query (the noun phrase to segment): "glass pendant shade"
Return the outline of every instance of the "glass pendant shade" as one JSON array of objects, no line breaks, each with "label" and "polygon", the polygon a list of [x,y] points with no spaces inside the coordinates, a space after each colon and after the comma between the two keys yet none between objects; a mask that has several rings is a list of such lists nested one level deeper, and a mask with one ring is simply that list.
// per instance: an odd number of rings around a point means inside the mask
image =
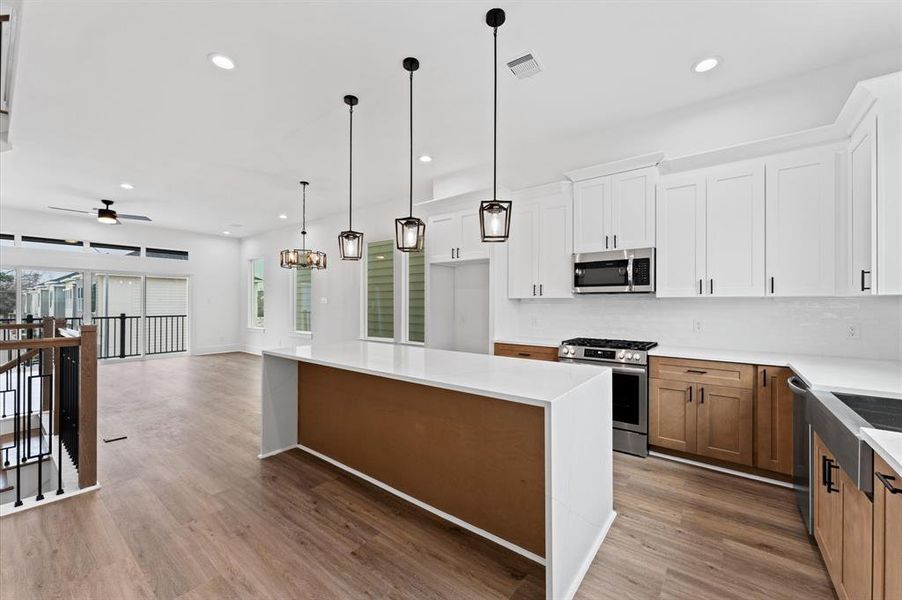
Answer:
[{"label": "glass pendant shade", "polygon": [[482,242],[503,242],[507,240],[509,236],[511,208],[512,201],[491,200],[481,202],[479,211]]},{"label": "glass pendant shade", "polygon": [[399,251],[406,252],[415,252],[420,251],[424,248],[425,228],[425,223],[421,219],[410,216],[401,218],[395,219],[396,229],[396,244]]},{"label": "glass pendant shade", "polygon": [[363,238],[363,233],[348,230],[340,233],[338,237],[339,243],[340,256],[342,260],[359,260],[362,258]]}]

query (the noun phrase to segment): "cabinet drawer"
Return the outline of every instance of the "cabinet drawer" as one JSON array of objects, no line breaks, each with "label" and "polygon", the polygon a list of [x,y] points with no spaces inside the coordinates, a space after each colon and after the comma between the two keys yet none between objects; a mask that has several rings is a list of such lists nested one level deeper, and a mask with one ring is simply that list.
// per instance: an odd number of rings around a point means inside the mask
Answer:
[{"label": "cabinet drawer", "polygon": [[494,355],[540,360],[553,361],[558,361],[558,347],[552,347],[514,344],[500,343],[494,343]]},{"label": "cabinet drawer", "polygon": [[651,357],[649,377],[655,378],[694,383],[743,388],[753,390],[755,381],[755,369],[753,365],[734,363],[662,357]]}]

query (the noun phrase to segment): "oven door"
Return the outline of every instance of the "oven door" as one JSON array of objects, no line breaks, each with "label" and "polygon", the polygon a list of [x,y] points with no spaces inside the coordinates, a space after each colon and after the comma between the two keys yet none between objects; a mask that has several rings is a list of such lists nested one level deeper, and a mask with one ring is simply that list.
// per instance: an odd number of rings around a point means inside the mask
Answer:
[{"label": "oven door", "polygon": [[648,406],[647,387],[647,370],[643,367],[635,367],[623,365],[607,365],[612,367],[612,398],[613,428],[647,434],[648,430],[647,417]]},{"label": "oven door", "polygon": [[623,256],[617,257],[610,257],[610,253],[598,253],[597,255],[587,254],[574,256],[573,290],[577,293],[596,293],[631,292],[631,259]]}]

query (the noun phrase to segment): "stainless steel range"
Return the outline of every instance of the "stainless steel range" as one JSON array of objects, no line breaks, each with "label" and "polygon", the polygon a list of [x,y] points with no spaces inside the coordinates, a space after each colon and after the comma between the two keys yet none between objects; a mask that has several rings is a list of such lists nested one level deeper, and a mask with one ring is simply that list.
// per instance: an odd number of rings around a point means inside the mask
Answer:
[{"label": "stainless steel range", "polygon": [[613,449],[644,457],[648,455],[648,366],[647,351],[656,346],[656,342],[633,341],[589,338],[574,338],[563,342],[559,348],[559,361],[598,364],[612,368]]}]

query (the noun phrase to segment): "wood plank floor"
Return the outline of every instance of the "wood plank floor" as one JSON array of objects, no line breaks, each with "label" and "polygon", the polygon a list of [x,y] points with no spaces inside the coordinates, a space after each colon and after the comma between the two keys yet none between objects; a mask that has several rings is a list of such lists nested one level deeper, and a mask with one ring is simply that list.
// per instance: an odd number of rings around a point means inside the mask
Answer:
[{"label": "wood plank floor", "polygon": [[[99,446],[101,491],[0,519],[0,598],[170,599],[233,598],[543,598],[544,569],[527,560],[435,518],[296,450],[258,461],[260,358],[239,354],[104,364],[100,369],[100,436],[127,435],[129,439]],[[833,598],[820,556],[804,534],[790,491],[658,459],[643,460],[615,454],[615,506],[619,515],[576,597],[583,599]]]}]

